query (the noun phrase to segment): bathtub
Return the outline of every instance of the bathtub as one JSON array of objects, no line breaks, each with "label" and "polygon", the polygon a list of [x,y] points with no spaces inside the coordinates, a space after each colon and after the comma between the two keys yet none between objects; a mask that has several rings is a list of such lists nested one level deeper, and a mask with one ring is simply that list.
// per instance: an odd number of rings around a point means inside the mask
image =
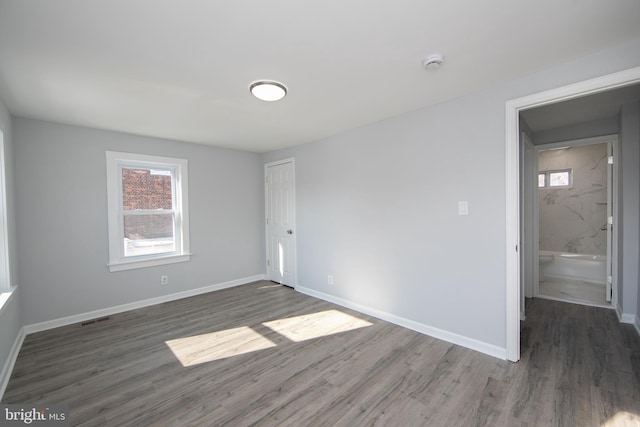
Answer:
[{"label": "bathtub", "polygon": [[603,255],[589,255],[558,252],[539,250],[539,280],[544,281],[545,277],[552,278],[581,280],[586,282],[598,284],[606,284],[606,267],[607,257]]}]

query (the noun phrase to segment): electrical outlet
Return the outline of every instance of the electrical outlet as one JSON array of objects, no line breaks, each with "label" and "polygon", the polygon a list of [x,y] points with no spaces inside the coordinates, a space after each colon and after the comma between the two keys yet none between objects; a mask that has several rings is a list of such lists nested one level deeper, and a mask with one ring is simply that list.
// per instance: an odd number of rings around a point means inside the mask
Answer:
[{"label": "electrical outlet", "polygon": [[161,285],[167,285],[168,283],[168,275],[165,275],[161,276]]},{"label": "electrical outlet", "polygon": [[328,275],[328,279],[327,281],[329,285],[333,285],[334,283],[334,279],[332,275]]}]

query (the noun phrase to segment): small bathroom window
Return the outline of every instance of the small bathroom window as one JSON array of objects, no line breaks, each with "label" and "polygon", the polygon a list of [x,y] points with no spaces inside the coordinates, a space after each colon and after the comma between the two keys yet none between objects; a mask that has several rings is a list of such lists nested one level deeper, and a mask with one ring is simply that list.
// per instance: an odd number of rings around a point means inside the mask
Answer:
[{"label": "small bathroom window", "polygon": [[562,170],[540,171],[538,177],[538,188],[567,188],[571,187],[572,183],[572,169],[563,169]]}]

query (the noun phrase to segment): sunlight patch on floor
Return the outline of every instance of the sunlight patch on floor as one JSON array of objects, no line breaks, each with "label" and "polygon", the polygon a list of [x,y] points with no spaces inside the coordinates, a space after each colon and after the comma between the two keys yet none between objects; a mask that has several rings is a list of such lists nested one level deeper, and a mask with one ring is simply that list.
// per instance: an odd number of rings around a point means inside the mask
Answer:
[{"label": "sunlight patch on floor", "polygon": [[639,415],[624,411],[617,412],[618,413],[601,425],[601,427],[632,427],[630,426],[639,427],[640,425],[640,415]]},{"label": "sunlight patch on floor", "polygon": [[258,289],[266,289],[275,288],[279,288],[283,287],[283,285],[275,283],[272,284],[264,285],[257,288]]},{"label": "sunlight patch on floor", "polygon": [[[192,366],[274,347],[278,345],[248,326],[235,328],[166,341],[165,343],[184,367]],[[366,327],[373,323],[333,309],[324,311],[261,323],[266,327],[294,342],[299,342]]]},{"label": "sunlight patch on floor", "polygon": [[277,346],[272,341],[266,338],[249,327],[245,326],[236,328],[188,337],[166,341],[167,345],[182,365],[186,367],[239,355],[269,348]]},{"label": "sunlight patch on floor", "polygon": [[290,340],[296,342],[317,338],[364,327],[371,326],[372,323],[347,314],[334,309],[325,311],[271,321],[262,323],[263,325],[284,336]]}]

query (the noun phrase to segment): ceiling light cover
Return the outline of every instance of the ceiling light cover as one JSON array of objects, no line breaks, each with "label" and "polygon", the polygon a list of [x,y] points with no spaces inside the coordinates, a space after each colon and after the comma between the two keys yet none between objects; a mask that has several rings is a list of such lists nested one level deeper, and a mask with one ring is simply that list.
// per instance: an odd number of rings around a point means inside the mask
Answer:
[{"label": "ceiling light cover", "polygon": [[285,85],[275,81],[271,81],[264,80],[260,81],[257,81],[251,84],[249,88],[250,92],[257,98],[264,101],[277,101],[285,97],[287,93],[287,89]]}]

